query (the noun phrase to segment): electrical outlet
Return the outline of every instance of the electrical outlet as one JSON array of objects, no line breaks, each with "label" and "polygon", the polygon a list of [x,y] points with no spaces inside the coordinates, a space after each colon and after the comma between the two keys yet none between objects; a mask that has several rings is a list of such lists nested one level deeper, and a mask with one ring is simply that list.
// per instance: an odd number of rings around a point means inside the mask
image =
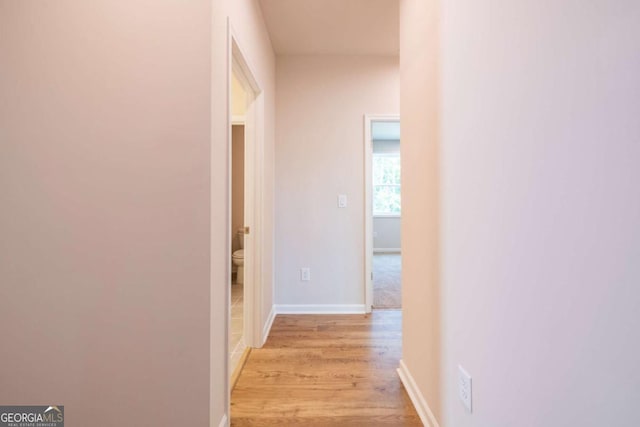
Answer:
[{"label": "electrical outlet", "polygon": [[310,268],[306,267],[300,269],[300,280],[303,281],[310,281],[311,278],[310,273]]},{"label": "electrical outlet", "polygon": [[472,411],[472,380],[470,375],[459,365],[458,368],[458,391],[459,397],[462,402],[467,409],[470,414]]},{"label": "electrical outlet", "polygon": [[347,195],[341,194],[339,195],[338,196],[338,207],[341,208],[346,208],[347,206]]}]

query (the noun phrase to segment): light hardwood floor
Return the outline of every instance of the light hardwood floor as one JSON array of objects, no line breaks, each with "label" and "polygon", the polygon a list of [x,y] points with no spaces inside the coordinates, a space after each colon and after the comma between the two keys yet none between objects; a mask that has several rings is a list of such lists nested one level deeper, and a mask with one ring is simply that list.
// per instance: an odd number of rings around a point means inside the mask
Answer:
[{"label": "light hardwood floor", "polygon": [[422,426],[419,418],[396,373],[401,353],[401,312],[396,310],[380,310],[368,315],[280,315],[276,317],[268,340],[264,347],[252,351],[232,393],[231,404],[231,426]]}]

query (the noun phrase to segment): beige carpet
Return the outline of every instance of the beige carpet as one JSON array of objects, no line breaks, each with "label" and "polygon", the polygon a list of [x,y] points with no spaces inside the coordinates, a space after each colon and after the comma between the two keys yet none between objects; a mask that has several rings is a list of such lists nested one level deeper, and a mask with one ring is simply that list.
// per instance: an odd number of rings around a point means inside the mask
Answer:
[{"label": "beige carpet", "polygon": [[401,308],[401,254],[374,254],[373,259],[373,287],[374,289],[373,308]]}]

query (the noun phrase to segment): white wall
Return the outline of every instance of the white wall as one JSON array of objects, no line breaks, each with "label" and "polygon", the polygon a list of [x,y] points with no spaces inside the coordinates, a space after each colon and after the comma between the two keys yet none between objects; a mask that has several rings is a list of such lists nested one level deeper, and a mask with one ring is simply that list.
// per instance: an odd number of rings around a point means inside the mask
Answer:
[{"label": "white wall", "polygon": [[382,251],[392,249],[400,250],[401,240],[401,217],[373,217],[373,230],[374,234],[373,241],[373,247],[374,251]]},{"label": "white wall", "polygon": [[[257,108],[265,113],[257,125],[260,132],[264,132],[264,155],[263,159],[264,177],[263,199],[265,212],[262,220],[264,236],[262,251],[265,260],[262,265],[257,266],[265,279],[263,293],[262,320],[265,324],[273,303],[273,215],[274,143],[275,57],[258,3],[253,0],[221,0],[212,2],[212,103],[212,149],[211,153],[212,201],[227,201],[229,196],[228,181],[228,142],[230,138],[228,124],[228,97],[232,95],[226,91],[230,77],[228,59],[227,18],[262,90],[256,102]],[[223,387],[229,372],[224,362],[228,353],[226,336],[227,328],[227,311],[231,254],[228,247],[226,225],[228,221],[229,207],[227,202],[214,202],[211,207],[212,236],[211,271],[212,290],[211,295],[211,415],[213,422],[218,423],[225,413],[228,405],[227,392]]]},{"label": "white wall", "polygon": [[[632,0],[579,2],[567,1],[465,1],[443,1],[443,192],[445,381],[446,425],[537,426],[636,426],[640,424],[640,372],[634,368],[640,358],[638,333],[640,306],[640,121],[640,3]],[[476,414],[466,416],[455,399],[455,365],[461,363],[475,379]]]},{"label": "white wall", "polygon": [[[640,115],[640,3],[632,1],[607,2],[541,1],[442,1],[442,49],[419,41],[436,5],[423,5],[417,0],[403,0],[402,27],[406,28],[400,56],[413,63],[402,68],[403,146],[417,153],[422,144],[417,123],[408,124],[405,117],[422,115],[426,122],[438,119],[438,110],[420,110],[418,103],[405,102],[417,88],[431,87],[439,81],[431,72],[437,57],[442,58],[441,149],[442,275],[442,426],[639,426],[640,375],[634,367],[640,359],[640,341],[636,339],[640,306],[640,168],[640,130],[637,119]],[[457,399],[456,368],[461,363],[473,377],[474,413],[467,414]],[[415,287],[408,286],[408,270],[403,266],[403,302],[423,298]],[[437,383],[416,368],[422,391],[429,401]],[[406,181],[432,156],[425,153],[421,159],[403,164]],[[410,199],[420,197],[416,187],[403,201],[404,221],[413,211]],[[405,318],[407,330],[422,327],[425,319]],[[420,351],[405,344],[404,358]],[[437,253],[424,255],[423,263],[437,259]],[[422,52],[421,62],[411,60]],[[424,89],[423,98],[434,94]],[[437,340],[431,350],[438,352]],[[410,252],[404,245],[405,259]]]},{"label": "white wall", "polygon": [[238,79],[234,73],[232,73],[231,80],[231,108],[232,118],[243,118],[246,113],[247,101],[247,94],[242,84]]},{"label": "white wall", "polygon": [[209,1],[184,2],[145,0],[131,2],[58,0],[54,2],[0,0],[0,287],[0,403],[5,404],[64,404],[69,426],[159,425],[209,425],[209,324],[210,88],[211,10]]},{"label": "white wall", "polygon": [[400,7],[401,154],[402,176],[402,296],[403,318],[403,361],[436,418],[440,420],[440,317],[439,206],[438,194],[439,178],[439,153],[438,149],[439,133],[438,115],[439,101],[438,74],[439,14],[435,0],[401,0]]},{"label": "white wall", "polygon": [[[17,2],[0,0],[0,142],[0,224],[2,237],[0,247],[0,325],[2,336],[11,338],[13,346],[1,346],[1,401],[39,402],[56,401],[77,409],[67,415],[73,425],[116,425],[115,416],[136,425],[208,425],[210,416],[216,426],[226,411],[227,310],[230,257],[228,243],[229,79],[227,17],[262,89],[257,107],[265,112],[257,126],[264,132],[264,167],[263,264],[258,266],[265,278],[261,321],[265,322],[273,304],[273,201],[275,57],[256,0],[96,2],[61,0],[54,2]],[[102,412],[98,422],[94,413],[105,407],[119,408],[117,412]],[[169,414],[157,408],[177,406],[183,410]]]},{"label": "white wall", "polygon": [[[281,56],[277,60],[276,227],[276,303],[281,304],[364,304],[364,255],[363,238],[364,218],[363,143],[364,114],[398,114],[398,61],[397,57],[371,56]],[[301,267],[311,267],[311,282],[303,284],[299,279]],[[349,207],[341,210],[337,207],[337,194],[347,194]]]}]

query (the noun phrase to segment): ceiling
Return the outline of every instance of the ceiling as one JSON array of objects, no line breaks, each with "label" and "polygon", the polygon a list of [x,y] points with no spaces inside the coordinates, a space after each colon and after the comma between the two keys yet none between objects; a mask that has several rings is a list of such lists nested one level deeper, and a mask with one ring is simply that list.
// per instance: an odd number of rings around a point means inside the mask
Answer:
[{"label": "ceiling", "polygon": [[330,55],[397,55],[399,51],[399,0],[259,0],[275,52],[279,55],[325,54]]}]

